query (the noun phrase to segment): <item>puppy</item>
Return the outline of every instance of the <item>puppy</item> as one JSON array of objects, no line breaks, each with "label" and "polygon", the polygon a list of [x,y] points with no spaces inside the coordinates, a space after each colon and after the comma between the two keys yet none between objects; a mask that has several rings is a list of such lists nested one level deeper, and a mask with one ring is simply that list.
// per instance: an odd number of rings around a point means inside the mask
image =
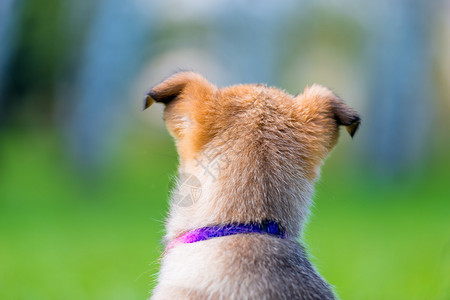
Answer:
[{"label": "puppy", "polygon": [[317,85],[305,88],[302,94],[294,97],[278,89],[261,85],[238,85],[219,89],[197,73],[180,71],[149,90],[145,102],[145,109],[156,101],[165,104],[164,119],[168,129],[175,139],[180,161],[179,170],[180,176],[172,197],[169,216],[166,223],[165,250],[157,284],[151,299],[335,299],[333,291],[308,260],[302,245],[297,242],[304,221],[307,216],[314,184],[323,160],[337,142],[340,124],[345,126],[350,135],[354,135],[360,123],[359,115],[327,88]]}]

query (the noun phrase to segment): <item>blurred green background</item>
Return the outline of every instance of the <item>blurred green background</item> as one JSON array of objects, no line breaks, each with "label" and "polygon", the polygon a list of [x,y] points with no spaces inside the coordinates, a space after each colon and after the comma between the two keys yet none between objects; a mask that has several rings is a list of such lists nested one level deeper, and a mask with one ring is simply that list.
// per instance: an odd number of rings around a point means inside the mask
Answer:
[{"label": "blurred green background", "polygon": [[363,125],[353,140],[344,134],[322,170],[322,175],[317,184],[312,213],[302,237],[316,266],[342,299],[450,299],[450,119],[450,4],[445,1],[379,1],[371,3],[362,0],[328,1],[280,1],[274,2],[183,0],[138,1],[100,0],[95,1],[27,0],[5,0],[0,3],[0,220],[0,299],[146,299],[155,283],[170,189],[177,166],[177,153],[161,119],[162,107],[155,105],[143,113],[141,107],[142,97],[151,86],[178,69],[196,70],[220,86],[248,82],[260,82],[281,87],[293,94],[301,92],[305,85],[317,82],[330,87],[362,115]]}]

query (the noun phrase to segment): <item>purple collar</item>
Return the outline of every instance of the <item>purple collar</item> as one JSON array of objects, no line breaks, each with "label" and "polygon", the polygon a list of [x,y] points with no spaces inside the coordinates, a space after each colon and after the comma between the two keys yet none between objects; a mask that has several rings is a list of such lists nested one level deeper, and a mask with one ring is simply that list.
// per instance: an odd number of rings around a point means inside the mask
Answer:
[{"label": "purple collar", "polygon": [[215,225],[195,229],[183,234],[169,243],[166,248],[166,251],[174,247],[179,244],[192,243],[208,240],[212,238],[240,234],[247,234],[251,233],[268,234],[281,238],[285,238],[286,236],[285,232],[277,222],[273,221],[265,221],[261,223],[239,224]]}]

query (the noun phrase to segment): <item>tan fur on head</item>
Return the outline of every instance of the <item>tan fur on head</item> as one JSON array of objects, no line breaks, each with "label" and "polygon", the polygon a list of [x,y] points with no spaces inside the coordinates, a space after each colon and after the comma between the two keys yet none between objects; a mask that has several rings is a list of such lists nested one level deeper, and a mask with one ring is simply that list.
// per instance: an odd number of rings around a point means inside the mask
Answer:
[{"label": "tan fur on head", "polygon": [[[202,193],[186,206],[172,201],[167,226],[166,242],[185,232],[197,228],[214,224],[246,223],[267,220],[277,221],[291,238],[296,238],[307,215],[314,183],[323,160],[337,142],[340,125],[346,126],[351,136],[355,133],[360,122],[358,114],[345,104],[341,99],[328,89],[319,85],[308,86],[302,94],[294,97],[280,90],[262,85],[240,85],[219,89],[198,74],[191,72],[180,72],[170,77],[150,90],[147,96],[145,106],[158,102],[165,104],[164,118],[170,132],[175,138],[180,159],[180,173],[193,175],[201,184]],[[186,193],[186,187],[180,181],[173,195]],[[197,260],[192,258],[192,264],[198,264]],[[189,265],[185,272],[189,278]],[[177,278],[185,278],[179,274]],[[198,260],[205,260],[199,256]],[[193,249],[197,246],[184,249]]]}]

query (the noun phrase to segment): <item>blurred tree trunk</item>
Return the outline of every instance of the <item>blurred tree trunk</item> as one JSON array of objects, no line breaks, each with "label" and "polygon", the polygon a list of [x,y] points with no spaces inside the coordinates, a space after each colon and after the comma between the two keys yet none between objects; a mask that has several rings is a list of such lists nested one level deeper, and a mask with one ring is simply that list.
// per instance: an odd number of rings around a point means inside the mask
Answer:
[{"label": "blurred tree trunk", "polygon": [[78,166],[90,170],[105,163],[112,142],[118,140],[120,130],[124,125],[124,119],[128,112],[129,100],[125,98],[133,80],[144,60],[150,39],[149,34],[149,19],[142,11],[136,1],[106,0],[101,0],[83,46],[80,62],[75,79],[74,94],[60,100],[75,103],[69,119],[65,120],[69,150]]},{"label": "blurred tree trunk", "polygon": [[431,38],[430,31],[432,10],[436,7],[431,1],[421,0],[401,0],[397,1],[383,1],[377,2],[377,11],[370,27],[374,28],[369,60],[370,65],[370,106],[367,113],[368,137],[368,152],[375,169],[383,175],[396,175],[408,171],[410,166],[415,165],[426,158],[430,131],[432,126],[432,113],[435,105],[431,82]]},{"label": "blurred tree trunk", "polygon": [[58,71],[63,60],[66,44],[60,42],[64,32],[65,27],[60,12],[61,0],[42,0],[38,1],[28,0],[16,0],[12,1],[0,2],[3,7],[0,13],[1,33],[1,58],[2,62],[0,68],[4,72],[1,82],[3,89],[2,93],[3,101],[3,113],[2,120],[5,126],[14,126],[16,122],[26,124],[31,127],[37,125],[50,125],[54,104],[54,85],[58,77]]},{"label": "blurred tree trunk", "polygon": [[0,3],[0,39],[1,43],[0,50],[0,128],[4,125],[4,121],[7,108],[7,105],[4,93],[4,83],[7,81],[9,62],[13,54],[15,43],[15,37],[17,33],[15,29],[19,20],[20,12],[19,0],[2,0]]}]

